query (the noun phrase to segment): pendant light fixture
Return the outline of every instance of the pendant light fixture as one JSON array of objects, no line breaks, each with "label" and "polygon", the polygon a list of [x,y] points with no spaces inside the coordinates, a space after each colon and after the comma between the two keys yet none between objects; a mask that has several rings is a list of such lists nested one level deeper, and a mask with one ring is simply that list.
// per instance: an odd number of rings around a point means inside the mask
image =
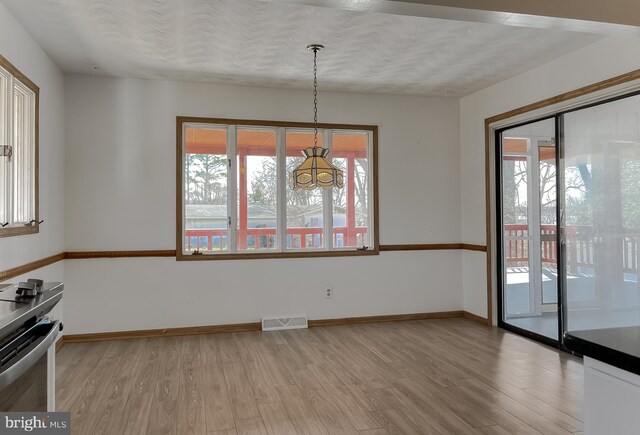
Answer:
[{"label": "pendant light fixture", "polygon": [[314,82],[313,81],[314,89],[313,93],[314,97],[314,147],[309,147],[302,151],[305,159],[297,168],[292,171],[291,176],[293,189],[315,189],[316,187],[329,188],[337,187],[342,189],[344,177],[343,171],[331,163],[327,158],[329,149],[318,146],[317,97],[317,53],[325,47],[319,44],[311,44],[306,48],[314,53],[314,64],[313,68]]}]

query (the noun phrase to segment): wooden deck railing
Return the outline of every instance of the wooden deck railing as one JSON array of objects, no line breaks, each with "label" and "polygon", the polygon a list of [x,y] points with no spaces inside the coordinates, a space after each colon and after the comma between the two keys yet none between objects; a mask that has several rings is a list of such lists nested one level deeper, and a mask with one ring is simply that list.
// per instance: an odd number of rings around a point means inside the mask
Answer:
[{"label": "wooden deck railing", "polygon": [[[505,251],[508,261],[517,262],[528,262],[528,225],[504,225]],[[554,225],[541,225],[541,251],[543,263],[556,263],[556,230]]]},{"label": "wooden deck railing", "polygon": [[[602,241],[595,237],[593,226],[570,226],[565,228],[567,263],[570,272],[575,273],[580,268],[594,268],[595,262],[595,247]],[[506,261],[514,265],[521,265],[528,262],[528,225],[504,225],[504,240]],[[621,237],[623,272],[638,273],[638,264],[640,231],[636,229],[625,229]],[[543,263],[557,264],[556,237],[556,225],[541,225],[541,258]]]},{"label": "wooden deck railing", "polygon": [[[187,229],[185,236],[185,246],[188,251],[198,250],[202,251],[227,250],[227,229]],[[287,228],[287,246],[294,249],[319,248],[323,246],[323,228],[297,227]],[[273,249],[276,245],[276,228],[246,228],[247,250],[254,250]],[[343,246],[347,238],[347,227],[333,227],[333,245],[337,247]],[[365,242],[367,231],[367,227],[356,227],[356,246],[363,246]]]}]

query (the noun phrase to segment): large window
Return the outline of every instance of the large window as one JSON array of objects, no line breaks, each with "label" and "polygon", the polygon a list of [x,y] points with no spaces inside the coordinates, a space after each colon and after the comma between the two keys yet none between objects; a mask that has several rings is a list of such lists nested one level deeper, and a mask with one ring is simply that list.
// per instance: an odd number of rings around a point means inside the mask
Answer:
[{"label": "large window", "polygon": [[0,237],[38,232],[38,175],[37,171],[38,153],[38,100],[39,88],[0,55]]},{"label": "large window", "polygon": [[230,258],[248,258],[374,254],[378,252],[376,230],[376,166],[377,126],[320,125],[318,143],[331,150],[329,156],[344,172],[345,183],[343,189],[292,190],[289,173],[303,160],[302,150],[314,144],[312,124],[177,117],[178,158],[177,177],[178,200],[177,259]]}]

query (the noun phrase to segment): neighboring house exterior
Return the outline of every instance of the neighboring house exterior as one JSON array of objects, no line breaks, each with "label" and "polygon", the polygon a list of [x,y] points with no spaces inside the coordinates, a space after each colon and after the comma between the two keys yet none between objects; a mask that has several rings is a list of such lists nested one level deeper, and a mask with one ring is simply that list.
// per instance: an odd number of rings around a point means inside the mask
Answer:
[{"label": "neighboring house exterior", "polygon": [[[186,229],[219,229],[227,227],[228,218],[226,205],[186,205]],[[289,227],[323,227],[323,219],[322,205],[304,206],[289,206],[287,208],[287,222]],[[258,204],[249,204],[247,214],[248,228],[277,228],[277,215],[275,206],[270,206]],[[334,206],[333,222],[335,227],[342,227],[346,225],[346,210],[341,207]]]},{"label": "neighboring house exterior", "polygon": [[[228,217],[226,205],[185,205],[186,228],[191,229],[214,229],[227,228]],[[276,212],[275,207],[270,207],[257,204],[250,204],[248,207],[248,228],[276,228]]]}]

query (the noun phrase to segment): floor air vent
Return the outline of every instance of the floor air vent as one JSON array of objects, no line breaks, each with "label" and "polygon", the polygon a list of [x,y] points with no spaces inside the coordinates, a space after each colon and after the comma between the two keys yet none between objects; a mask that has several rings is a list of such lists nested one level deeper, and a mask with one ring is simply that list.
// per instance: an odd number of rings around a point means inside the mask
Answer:
[{"label": "floor air vent", "polygon": [[302,315],[300,316],[284,317],[262,318],[262,331],[267,331],[308,328],[308,324],[306,315]]}]

